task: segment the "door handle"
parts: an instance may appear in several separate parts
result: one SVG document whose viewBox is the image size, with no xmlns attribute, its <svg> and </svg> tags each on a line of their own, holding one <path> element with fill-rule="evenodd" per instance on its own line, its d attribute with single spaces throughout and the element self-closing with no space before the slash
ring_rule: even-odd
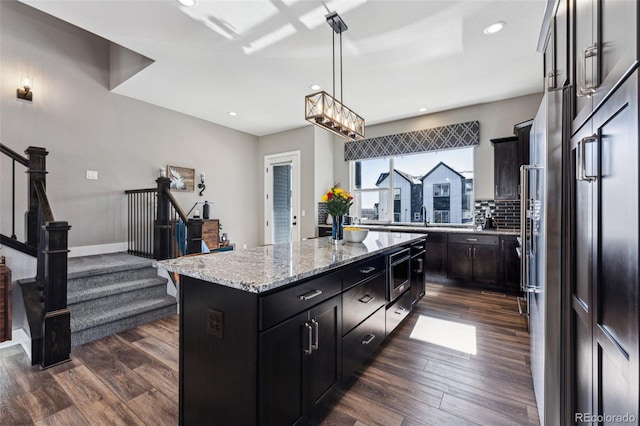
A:
<svg viewBox="0 0 640 426">
<path fill-rule="evenodd" d="M 424 272 L 423 271 L 423 266 L 424 260 L 422 259 L 418 259 L 419 266 L 417 271 L 415 272 L 420 273 Z"/>
<path fill-rule="evenodd" d="M 586 165 L 585 144 L 599 141 L 597 134 L 593 134 L 592 136 L 586 137 L 578 141 L 577 148 L 577 174 L 578 172 L 577 180 L 584 181 L 592 181 L 596 179 L 598 175 L 588 175 L 586 172 Z"/>
<path fill-rule="evenodd" d="M 594 82 L 591 84 L 588 83 L 587 78 L 587 58 L 598 57 L 598 44 L 594 42 L 594 44 L 584 49 L 582 57 L 583 73 L 581 85 L 576 96 L 581 97 L 590 97 L 596 92 L 597 84 L 594 77 Z"/>
<path fill-rule="evenodd" d="M 312 351 L 313 350 L 317 350 L 319 347 L 319 323 L 314 319 L 311 320 L 311 324 L 313 327 L 312 333 L 313 335 L 313 342 L 311 346 Z"/>
<path fill-rule="evenodd" d="M 472 257 L 471 252 L 471 247 L 469 247 L 468 250 L 468 257 L 470 258 Z"/>
<path fill-rule="evenodd" d="M 313 349 L 313 344 L 312 329 L 311 325 L 307 322 L 306 323 L 305 321 L 304 326 L 307 332 L 307 346 L 304 350 L 304 354 L 306 355 L 310 355 L 312 353 Z"/>
<path fill-rule="evenodd" d="M 400 307 L 398 310 L 394 311 L 394 313 L 400 315 L 405 314 L 403 313 L 407 310 L 406 309 L 403 305 L 403 307 Z"/>
</svg>

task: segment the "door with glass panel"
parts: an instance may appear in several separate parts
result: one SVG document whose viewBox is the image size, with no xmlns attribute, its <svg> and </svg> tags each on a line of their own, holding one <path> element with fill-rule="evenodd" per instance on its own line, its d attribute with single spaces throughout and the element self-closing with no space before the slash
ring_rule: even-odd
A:
<svg viewBox="0 0 640 426">
<path fill-rule="evenodd" d="M 299 221 L 299 167 L 300 155 L 297 151 L 293 152 L 265 156 L 265 228 L 264 240 L 265 244 L 275 244 L 300 240 Z"/>
</svg>

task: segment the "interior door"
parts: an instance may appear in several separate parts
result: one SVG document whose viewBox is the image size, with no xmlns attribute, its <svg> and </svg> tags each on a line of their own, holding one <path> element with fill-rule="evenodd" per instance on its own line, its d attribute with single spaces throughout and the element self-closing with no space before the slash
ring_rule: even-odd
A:
<svg viewBox="0 0 640 426">
<path fill-rule="evenodd" d="M 300 210 L 299 199 L 299 185 L 300 177 L 299 173 L 300 153 L 298 151 L 265 156 L 265 215 L 264 240 L 265 244 L 284 243 L 300 240 L 299 214 Z"/>
</svg>

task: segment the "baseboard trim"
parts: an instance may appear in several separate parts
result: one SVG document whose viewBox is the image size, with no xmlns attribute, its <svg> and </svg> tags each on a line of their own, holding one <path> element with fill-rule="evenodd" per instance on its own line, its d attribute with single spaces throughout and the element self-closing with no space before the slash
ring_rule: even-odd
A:
<svg viewBox="0 0 640 426">
<path fill-rule="evenodd" d="M 121 242 L 119 243 L 114 243 L 98 245 L 94 245 L 71 247 L 69 249 L 70 251 L 68 257 L 70 258 L 84 256 L 103 254 L 121 252 L 126 252 L 128 248 L 127 242 Z"/>
</svg>

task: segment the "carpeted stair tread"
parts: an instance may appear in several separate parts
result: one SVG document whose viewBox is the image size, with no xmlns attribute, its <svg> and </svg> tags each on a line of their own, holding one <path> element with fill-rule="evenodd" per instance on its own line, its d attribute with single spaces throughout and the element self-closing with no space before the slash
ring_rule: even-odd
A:
<svg viewBox="0 0 640 426">
<path fill-rule="evenodd" d="M 169 296 L 161 298 L 156 298 L 143 301 L 138 301 L 121 305 L 104 310 L 90 313 L 92 315 L 74 315 L 72 310 L 71 319 L 71 329 L 72 333 L 98 326 L 102 324 L 109 323 L 149 311 L 171 306 L 176 304 L 175 299 Z"/>
<path fill-rule="evenodd" d="M 70 280 L 90 276 L 106 274 L 121 271 L 133 270 L 152 266 L 152 260 L 134 256 L 124 253 L 113 253 L 111 254 L 105 254 L 71 258 L 68 261 L 68 279 Z"/>
<path fill-rule="evenodd" d="M 131 281 L 114 283 L 84 290 L 69 290 L 67 297 L 67 304 L 70 305 L 90 300 L 109 296 L 130 291 L 161 285 L 166 285 L 167 279 L 166 278 L 157 276 L 158 277 Z"/>
</svg>

